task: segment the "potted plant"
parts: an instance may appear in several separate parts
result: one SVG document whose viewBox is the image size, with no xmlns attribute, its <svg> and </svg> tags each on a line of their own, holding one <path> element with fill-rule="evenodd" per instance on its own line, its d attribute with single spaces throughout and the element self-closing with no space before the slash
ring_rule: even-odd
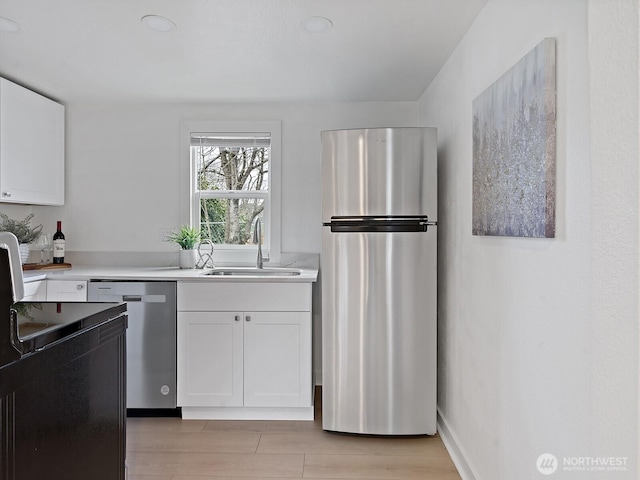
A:
<svg viewBox="0 0 640 480">
<path fill-rule="evenodd" d="M 179 245 L 181 249 L 180 251 L 179 264 L 180 268 L 195 268 L 198 260 L 198 254 L 196 247 L 201 239 L 201 233 L 200 229 L 185 225 L 180 227 L 178 231 L 174 231 L 169 234 L 166 239 L 167 241 L 175 243 Z"/>
<path fill-rule="evenodd" d="M 36 240 L 42 232 L 42 225 L 40 225 L 33 227 L 30 224 L 34 214 L 30 214 L 24 219 L 20 221 L 13 220 L 3 213 L 0 213 L 0 231 L 4 231 L 12 233 L 16 236 L 19 244 L 21 261 L 23 264 L 27 262 L 29 255 L 29 244 Z"/>
</svg>

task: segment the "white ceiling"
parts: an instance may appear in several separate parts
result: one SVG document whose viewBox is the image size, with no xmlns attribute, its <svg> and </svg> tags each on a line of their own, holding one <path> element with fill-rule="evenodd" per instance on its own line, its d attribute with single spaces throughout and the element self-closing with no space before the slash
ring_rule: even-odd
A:
<svg viewBox="0 0 640 480">
<path fill-rule="evenodd" d="M 487 0 L 0 0 L 0 15 L 20 23 L 21 29 L 15 33 L 0 32 L 0 75 L 34 89 L 63 102 L 191 102 L 332 101 L 414 101 L 418 99 L 466 32 Z M 307 34 L 300 26 L 304 18 L 318 15 L 331 19 L 334 28 L 326 34 Z M 148 13 L 169 17 L 178 27 L 167 34 L 151 30 L 139 20 Z"/>
</svg>

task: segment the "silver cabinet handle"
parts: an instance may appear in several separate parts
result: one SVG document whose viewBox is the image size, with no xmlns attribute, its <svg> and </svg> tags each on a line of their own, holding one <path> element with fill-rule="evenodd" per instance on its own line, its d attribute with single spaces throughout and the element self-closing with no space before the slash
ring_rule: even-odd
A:
<svg viewBox="0 0 640 480">
<path fill-rule="evenodd" d="M 11 192 L 3 192 L 2 195 L 4 197 L 10 198 L 11 196 Z"/>
<path fill-rule="evenodd" d="M 251 321 L 251 316 L 247 315 L 246 317 L 246 321 L 248 322 Z"/>
<path fill-rule="evenodd" d="M 235 316 L 234 318 L 236 322 L 240 320 L 240 319 L 239 315 L 235 315 Z"/>
<path fill-rule="evenodd" d="M 84 285 L 82 284 L 78 284 L 77 286 L 77 290 L 82 290 L 84 287 Z"/>
</svg>

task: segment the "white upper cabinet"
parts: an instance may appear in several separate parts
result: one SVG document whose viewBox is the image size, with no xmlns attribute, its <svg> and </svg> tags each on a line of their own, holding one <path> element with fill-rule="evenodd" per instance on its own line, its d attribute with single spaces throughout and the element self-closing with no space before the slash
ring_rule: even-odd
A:
<svg viewBox="0 0 640 480">
<path fill-rule="evenodd" d="M 34 92 L 0 77 L 0 201 L 4 202 L 45 205 L 64 205 L 64 136 L 65 111 L 64 106 Z"/>
</svg>

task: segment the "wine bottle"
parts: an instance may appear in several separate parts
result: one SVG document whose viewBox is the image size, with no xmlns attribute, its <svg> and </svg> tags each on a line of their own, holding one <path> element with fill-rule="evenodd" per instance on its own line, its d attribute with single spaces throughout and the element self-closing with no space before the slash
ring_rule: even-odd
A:
<svg viewBox="0 0 640 480">
<path fill-rule="evenodd" d="M 65 247 L 65 236 L 62 231 L 61 226 L 61 221 L 57 221 L 57 230 L 53 236 L 53 264 L 60 264 L 64 263 Z"/>
</svg>

